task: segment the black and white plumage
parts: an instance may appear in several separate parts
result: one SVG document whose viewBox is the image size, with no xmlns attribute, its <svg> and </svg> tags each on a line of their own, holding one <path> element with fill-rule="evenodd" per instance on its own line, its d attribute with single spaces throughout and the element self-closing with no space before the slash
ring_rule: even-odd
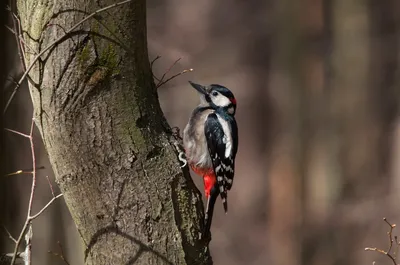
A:
<svg viewBox="0 0 400 265">
<path fill-rule="evenodd" d="M 237 150 L 238 139 L 237 134 L 237 127 L 235 119 L 224 114 L 217 110 L 216 112 L 209 114 L 204 126 L 208 149 L 212 161 L 213 167 L 217 180 L 220 195 L 224 206 L 225 212 L 227 212 L 227 190 L 231 189 L 233 183 L 234 173 L 234 162 Z"/>
<path fill-rule="evenodd" d="M 214 205 L 219 194 L 222 200 L 225 212 L 227 212 L 227 193 L 231 188 L 233 183 L 235 164 L 235 159 L 238 147 L 238 131 L 236 122 L 234 117 L 236 110 L 236 100 L 232 92 L 227 88 L 223 86 L 214 84 L 208 86 L 204 86 L 190 82 L 190 83 L 200 94 L 201 103 L 193 112 L 183 134 L 183 141 L 187 159 L 193 170 L 204 177 L 205 192 L 208 199 L 205 217 L 205 228 L 207 233 L 210 229 Z"/>
</svg>

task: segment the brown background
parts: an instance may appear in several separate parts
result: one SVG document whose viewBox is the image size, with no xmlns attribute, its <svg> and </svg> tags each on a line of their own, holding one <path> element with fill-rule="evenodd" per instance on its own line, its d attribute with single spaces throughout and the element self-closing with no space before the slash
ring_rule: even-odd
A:
<svg viewBox="0 0 400 265">
<path fill-rule="evenodd" d="M 202 84 L 217 83 L 229 87 L 238 100 L 237 120 L 239 127 L 240 141 L 234 186 L 229 195 L 230 209 L 228 215 L 223 215 L 222 206 L 217 204 L 211 246 L 214 263 L 219 265 L 300 264 L 371 264 L 373 260 L 380 264 L 390 264 L 390 260 L 377 254 L 363 251 L 368 245 L 386 248 L 388 241 L 385 233 L 388 229 L 381 218 L 386 217 L 394 223 L 399 221 L 400 155 L 400 120 L 399 113 L 400 95 L 399 70 L 400 2 L 395 0 L 380 1 L 316 0 L 297 1 L 291 0 L 239 1 L 212 1 L 148 0 L 148 42 L 151 60 L 158 55 L 163 56 L 154 64 L 154 72 L 159 78 L 177 58 L 182 58 L 170 73 L 174 73 L 193 67 L 194 72 L 180 76 L 160 88 L 159 93 L 162 107 L 171 125 L 183 128 L 192 110 L 198 102 L 197 93 L 187 84 L 188 79 Z M 56 242 L 60 240 L 70 265 L 82 264 L 83 255 L 80 241 L 64 202 L 60 200 L 34 222 L 33 264 L 63 264 L 59 258 L 46 252 L 60 252 Z M 0 182 L 2 221 L 16 237 L 21 228 L 26 214 L 30 184 L 29 174 L 3 178 Z M 29 143 L 26 139 L 6 133 L 6 173 L 31 167 Z M 31 105 L 28 90 L 22 87 L 5 117 L 7 127 L 27 133 L 30 125 Z M 53 179 L 45 152 L 38 137 L 36 141 L 37 164 L 47 166 L 40 171 L 34 213 L 52 198 L 45 175 Z M 21 73 L 13 36 L 8 34 L 7 52 L 15 57 L 7 65 L 10 76 L 18 77 Z M 0 238 L 4 246 L 1 252 L 12 252 L 12 245 L 5 235 Z M 9 80 L 5 87 L 7 96 L 14 86 Z M 201 179 L 193 174 L 200 189 Z"/>
</svg>

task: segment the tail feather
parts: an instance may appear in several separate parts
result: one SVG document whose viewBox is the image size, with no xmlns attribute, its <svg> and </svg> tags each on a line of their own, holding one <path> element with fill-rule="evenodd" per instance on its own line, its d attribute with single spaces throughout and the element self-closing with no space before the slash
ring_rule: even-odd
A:
<svg viewBox="0 0 400 265">
<path fill-rule="evenodd" d="M 212 222 L 214 207 L 216 200 L 218 197 L 218 192 L 211 192 L 211 195 L 208 197 L 204 223 L 205 223 L 204 229 L 204 233 L 205 237 L 209 237 L 207 236 L 211 235 L 211 230 L 210 232 Z"/>
<path fill-rule="evenodd" d="M 225 192 L 225 197 L 224 195 L 223 197 L 221 192 L 221 197 L 225 213 L 226 215 L 228 211 L 227 195 Z"/>
<path fill-rule="evenodd" d="M 219 194 L 220 194 L 224 209 L 224 210 L 226 214 L 228 209 L 227 200 L 227 193 L 226 189 L 224 185 L 224 182 L 219 182 L 217 183 L 219 187 Z"/>
</svg>

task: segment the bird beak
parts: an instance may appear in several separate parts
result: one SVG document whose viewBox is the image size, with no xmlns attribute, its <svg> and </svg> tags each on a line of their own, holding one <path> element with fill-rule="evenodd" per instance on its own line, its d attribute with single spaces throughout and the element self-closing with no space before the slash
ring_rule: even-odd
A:
<svg viewBox="0 0 400 265">
<path fill-rule="evenodd" d="M 192 86 L 194 88 L 200 93 L 205 95 L 209 94 L 208 93 L 205 86 L 191 82 L 190 80 L 189 82 Z"/>
</svg>

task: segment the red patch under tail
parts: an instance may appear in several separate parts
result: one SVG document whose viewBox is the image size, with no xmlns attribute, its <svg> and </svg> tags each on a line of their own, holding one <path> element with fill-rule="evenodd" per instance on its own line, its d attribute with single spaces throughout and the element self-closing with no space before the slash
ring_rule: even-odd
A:
<svg viewBox="0 0 400 265">
<path fill-rule="evenodd" d="M 211 189 L 212 189 L 216 182 L 216 178 L 214 173 L 212 172 L 211 174 L 207 174 L 203 176 L 204 186 L 205 190 L 205 194 L 206 198 L 209 198 Z"/>
<path fill-rule="evenodd" d="M 192 170 L 197 174 L 201 176 L 203 176 L 204 185 L 205 191 L 205 195 L 207 199 L 210 195 L 210 192 L 216 182 L 216 178 L 213 169 L 208 169 L 200 168 L 193 166 L 191 166 Z"/>
</svg>

